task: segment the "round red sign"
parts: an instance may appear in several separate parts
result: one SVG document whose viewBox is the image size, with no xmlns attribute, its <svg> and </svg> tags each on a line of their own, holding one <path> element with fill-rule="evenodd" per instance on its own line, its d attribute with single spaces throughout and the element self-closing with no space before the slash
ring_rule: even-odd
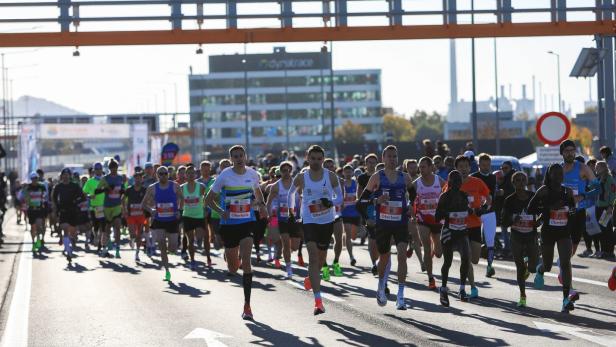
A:
<svg viewBox="0 0 616 347">
<path fill-rule="evenodd" d="M 567 117 L 563 114 L 558 112 L 549 112 L 544 114 L 537 120 L 536 127 L 536 132 L 539 140 L 548 145 L 558 145 L 563 141 L 569 137 L 571 130 L 571 124 Z"/>
</svg>

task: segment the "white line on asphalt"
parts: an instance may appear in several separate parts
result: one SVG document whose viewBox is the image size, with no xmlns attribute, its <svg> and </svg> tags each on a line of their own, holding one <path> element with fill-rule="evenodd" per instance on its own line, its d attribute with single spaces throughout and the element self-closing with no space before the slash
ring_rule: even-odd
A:
<svg viewBox="0 0 616 347">
<path fill-rule="evenodd" d="M 5 331 L 2 340 L 2 345 L 8 347 L 27 346 L 28 340 L 28 321 L 31 287 L 32 262 L 32 258 L 26 245 L 30 237 L 29 233 L 24 233 L 24 239 L 20 256 L 18 270 L 7 322 Z"/>
<path fill-rule="evenodd" d="M 558 324 L 533 321 L 533 322 L 540 330 L 547 331 L 554 333 L 565 333 L 593 343 L 598 344 L 604 346 L 613 346 L 615 345 L 613 341 L 614 336 L 604 336 L 598 335 L 591 330 L 573 326 Z"/>
<path fill-rule="evenodd" d="M 572 281 L 584 283 L 605 287 L 607 286 L 607 282 L 601 282 L 593 280 L 576 277 L 573 277 Z M 514 266 L 505 265 L 496 263 L 492 263 L 494 268 L 499 268 L 514 271 L 516 271 L 516 267 Z M 544 276 L 555 278 L 559 277 L 558 276 L 557 274 L 549 273 L 544 273 Z M 485 261 L 480 261 L 479 264 L 486 266 L 487 266 L 487 262 Z M 454 257 L 457 261 L 458 261 L 462 260 L 458 257 Z"/>
<path fill-rule="evenodd" d="M 326 293 L 321 292 L 321 297 L 330 301 L 337 302 L 344 302 L 345 300 L 331 295 Z M 303 291 L 305 291 L 303 284 L 298 283 L 297 281 L 291 280 L 287 282 L 289 283 L 289 284 Z"/>
<path fill-rule="evenodd" d="M 186 339 L 204 339 L 206 346 L 211 347 L 225 347 L 228 346 L 217 339 L 221 338 L 231 338 L 233 337 L 218 332 L 202 328 L 197 328 L 183 338 Z"/>
</svg>

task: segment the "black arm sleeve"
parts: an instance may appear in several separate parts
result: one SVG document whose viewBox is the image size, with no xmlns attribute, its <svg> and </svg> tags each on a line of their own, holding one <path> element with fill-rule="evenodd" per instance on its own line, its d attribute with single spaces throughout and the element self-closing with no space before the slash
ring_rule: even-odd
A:
<svg viewBox="0 0 616 347">
<path fill-rule="evenodd" d="M 371 198 L 372 192 L 367 190 L 365 188 L 359 200 L 357 201 L 356 206 L 357 211 L 358 211 L 363 218 L 367 220 L 368 218 L 367 209 L 370 204 L 373 203 L 373 199 Z"/>
<path fill-rule="evenodd" d="M 409 200 L 411 203 L 416 200 L 417 193 L 415 188 L 414 185 L 407 189 L 407 191 L 409 195 Z"/>
</svg>

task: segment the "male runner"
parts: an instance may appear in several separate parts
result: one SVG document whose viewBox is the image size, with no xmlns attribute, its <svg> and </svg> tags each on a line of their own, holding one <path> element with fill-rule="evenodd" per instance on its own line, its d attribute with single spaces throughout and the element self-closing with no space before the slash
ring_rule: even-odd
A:
<svg viewBox="0 0 616 347">
<path fill-rule="evenodd" d="M 120 258 L 121 221 L 122 211 L 122 196 L 124 193 L 124 186 L 123 177 L 118 174 L 119 163 L 112 158 L 109 162 L 108 166 L 110 173 L 106 175 L 99 181 L 99 185 L 95 192 L 96 193 L 105 192 L 104 204 L 105 226 L 105 230 L 104 234 L 106 239 L 111 233 L 112 226 L 114 231 L 115 251 L 115 257 Z M 106 246 L 105 241 L 101 240 L 103 246 Z"/>
<path fill-rule="evenodd" d="M 344 196 L 339 199 L 342 202 L 334 206 L 335 210 L 334 233 L 334 258 L 332 266 L 334 276 L 341 277 L 343 274 L 339 261 L 343 246 L 343 234 L 344 228 L 342 219 L 340 214 L 342 209 L 342 204 Z M 342 186 L 342 181 L 338 175 L 336 175 L 336 166 L 332 158 L 326 158 L 323 163 L 324 168 L 334 173 L 339 186 Z M 329 268 L 325 262 L 323 269 L 323 277 L 326 281 L 330 279 Z M 342 194 L 344 195 L 344 191 L 341 189 Z"/>
<path fill-rule="evenodd" d="M 356 208 L 358 183 L 353 176 L 353 167 L 350 165 L 346 165 L 343 169 L 344 183 L 344 198 L 343 209 L 341 213 L 343 220 L 347 251 L 351 260 L 351 266 L 355 266 L 357 262 L 353 255 L 353 242 L 356 238 L 358 229 L 360 222 L 360 215 Z"/>
<path fill-rule="evenodd" d="M 60 227 L 64 233 L 62 238 L 64 246 L 64 250 L 69 266 L 71 266 L 73 251 L 70 239 L 76 237 L 77 218 L 79 211 L 78 204 L 85 199 L 84 194 L 78 184 L 71 182 L 71 173 L 70 169 L 66 168 L 61 171 L 61 181 L 54 188 L 52 194 L 52 208 L 53 214 L 57 216 L 59 221 Z"/>
<path fill-rule="evenodd" d="M 27 219 L 31 227 L 30 231 L 32 239 L 32 250 L 33 254 L 39 251 L 42 245 L 41 237 L 44 226 L 44 220 L 47 197 L 46 196 L 46 190 L 44 185 L 38 181 L 38 175 L 34 172 L 30 174 L 31 183 L 25 186 L 22 192 L 27 208 Z"/>
<path fill-rule="evenodd" d="M 136 243 L 135 258 L 136 263 L 140 261 L 139 254 L 142 243 L 144 226 L 148 223 L 144 213 L 142 202 L 146 193 L 146 189 L 143 185 L 144 173 L 138 166 L 133 175 L 134 184 L 127 189 L 122 200 L 122 208 L 123 214 L 126 219 L 129 230 L 131 241 L 135 240 Z"/>
<path fill-rule="evenodd" d="M 105 257 L 110 256 L 106 249 L 104 255 L 101 251 L 101 246 L 107 244 L 107 238 L 104 238 L 105 234 L 104 232 L 105 228 L 104 206 L 105 194 L 102 192 L 97 194 L 96 191 L 102 178 L 103 170 L 103 166 L 99 161 L 93 165 L 93 177 L 89 178 L 85 185 L 83 186 L 82 191 L 86 194 L 90 201 L 90 219 L 93 225 L 93 234 L 90 239 L 91 243 L 97 245 L 97 252 L 101 256 Z"/>
<path fill-rule="evenodd" d="M 204 250 L 204 254 L 207 258 L 208 267 L 212 265 L 210 249 L 211 245 L 211 238 L 214 232 L 211 219 L 212 217 L 212 213 L 211 209 L 206 207 L 205 210 L 205 224 L 203 227 L 203 234 L 199 234 L 198 229 L 196 237 L 197 239 L 197 244 L 200 245 L 203 243 Z M 214 182 L 214 178 L 211 174 L 211 164 L 208 160 L 200 162 L 200 176 L 196 181 L 200 183 L 205 187 L 205 195 L 206 195 Z"/>
<path fill-rule="evenodd" d="M 206 197 L 206 205 L 217 212 L 222 218 L 220 232 L 225 248 L 225 254 L 229 271 L 233 274 L 236 273 L 241 264 L 243 271 L 244 309 L 242 315 L 243 320 L 254 320 L 250 305 L 250 301 L 253 277 L 250 258 L 253 241 L 253 234 L 256 227 L 255 209 L 259 210 L 261 218 L 268 218 L 262 193 L 259 187 L 260 178 L 256 171 L 246 166 L 247 158 L 245 148 L 240 145 L 235 145 L 228 150 L 233 166 L 222 171 L 215 181 Z"/>
<path fill-rule="evenodd" d="M 368 217 L 363 219 L 366 226 L 368 234 L 368 249 L 372 263 L 372 274 L 376 276 L 378 273 L 378 269 L 376 263 L 379 257 L 379 254 L 376 245 L 375 211 L 375 208 L 373 204 L 367 206 L 366 213 Z M 358 201 L 359 201 L 366 186 L 370 178 L 376 171 L 376 167 L 378 163 L 378 157 L 373 153 L 366 156 L 364 160 L 366 167 L 366 172 L 360 175 L 357 179 L 358 184 L 357 197 Z"/>
<path fill-rule="evenodd" d="M 182 212 L 182 216 L 184 231 L 188 244 L 188 251 L 190 258 L 190 266 L 191 270 L 196 270 L 195 255 L 195 233 L 202 235 L 205 224 L 205 209 L 204 205 L 205 187 L 202 183 L 195 181 L 196 177 L 196 170 L 194 166 L 190 166 L 186 168 L 186 176 L 187 182 L 181 185 L 183 199 L 180 205 Z"/>
</svg>

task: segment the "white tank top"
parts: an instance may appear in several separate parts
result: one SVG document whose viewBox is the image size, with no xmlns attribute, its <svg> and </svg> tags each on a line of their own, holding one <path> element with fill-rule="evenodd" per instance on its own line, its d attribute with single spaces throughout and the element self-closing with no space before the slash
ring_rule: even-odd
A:
<svg viewBox="0 0 616 347">
<path fill-rule="evenodd" d="M 273 204 L 276 210 L 280 213 L 280 217 L 287 218 L 289 217 L 289 214 L 287 201 L 289 189 L 285 188 L 283 183 L 281 179 L 277 182 L 278 188 L 278 195 L 275 199 L 275 204 Z"/>
<path fill-rule="evenodd" d="M 416 181 L 417 195 L 415 204 L 416 214 L 420 222 L 430 224 L 437 224 L 434 217 L 441 192 L 441 184 L 438 176 L 434 175 L 434 183 L 430 186 L 425 186 L 421 178 Z"/>
<path fill-rule="evenodd" d="M 321 203 L 320 198 L 326 198 L 333 202 L 334 192 L 329 177 L 329 170 L 323 170 L 323 178 L 318 182 L 312 181 L 309 174 L 309 170 L 304 171 L 304 184 L 302 198 L 302 204 L 301 215 L 303 224 L 325 224 L 332 223 L 335 218 L 334 208 L 325 208 Z"/>
</svg>

